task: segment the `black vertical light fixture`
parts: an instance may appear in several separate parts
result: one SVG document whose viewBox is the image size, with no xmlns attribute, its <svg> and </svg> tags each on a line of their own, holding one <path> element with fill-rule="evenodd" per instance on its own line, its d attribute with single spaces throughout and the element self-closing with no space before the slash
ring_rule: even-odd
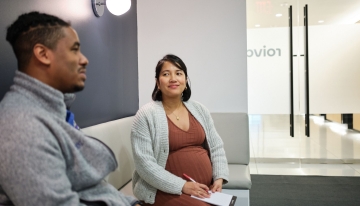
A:
<svg viewBox="0 0 360 206">
<path fill-rule="evenodd" d="M 293 37 L 292 18 L 292 6 L 290 6 L 289 9 L 289 35 L 290 45 L 289 43 L 290 49 L 290 73 L 289 71 L 290 77 L 290 136 L 293 137 L 294 137 L 294 105 L 293 96 L 294 98 L 293 89 Z"/>
<path fill-rule="evenodd" d="M 309 57 L 308 38 L 308 5 L 306 4 L 304 8 L 304 32 L 305 42 L 304 40 L 305 45 L 304 49 L 305 57 L 304 55 L 305 65 L 304 63 L 305 69 L 305 135 L 308 137 L 310 137 L 310 127 L 309 108 Z"/>
</svg>

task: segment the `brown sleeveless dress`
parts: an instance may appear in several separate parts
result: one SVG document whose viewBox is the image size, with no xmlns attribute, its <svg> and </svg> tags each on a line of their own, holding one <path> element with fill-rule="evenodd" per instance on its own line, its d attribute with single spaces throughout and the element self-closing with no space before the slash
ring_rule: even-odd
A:
<svg viewBox="0 0 360 206">
<path fill-rule="evenodd" d="M 188 175 L 198 182 L 210 186 L 212 182 L 212 167 L 209 156 L 208 151 L 201 146 L 205 139 L 205 133 L 199 122 L 188 112 L 190 125 L 188 131 L 184 131 L 176 126 L 169 118 L 167 118 L 169 130 L 169 154 L 165 169 L 175 175 L 184 179 L 183 174 L 184 173 Z M 178 195 L 170 194 L 157 190 L 154 205 L 159 206 L 167 205 L 165 206 L 209 206 L 209 204 L 190 197 L 190 195 L 184 194 Z M 152 204 L 144 204 L 148 206 Z"/>
</svg>

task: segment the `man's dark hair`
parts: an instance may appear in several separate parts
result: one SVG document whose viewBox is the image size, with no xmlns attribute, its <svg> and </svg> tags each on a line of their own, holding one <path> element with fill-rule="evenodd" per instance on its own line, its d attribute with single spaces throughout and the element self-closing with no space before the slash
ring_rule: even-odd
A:
<svg viewBox="0 0 360 206">
<path fill-rule="evenodd" d="M 180 58 L 175 55 L 169 54 L 168 54 L 162 58 L 157 64 L 156 69 L 156 73 L 155 77 L 157 82 L 159 81 L 159 76 L 164 63 L 167 62 L 171 63 L 172 64 L 184 72 L 186 80 L 188 80 L 187 68 L 185 64 Z M 155 87 L 152 94 L 152 99 L 155 101 L 162 101 L 162 93 L 158 88 L 157 84 L 155 82 Z M 186 86 L 187 87 L 183 92 L 182 100 L 185 101 L 189 100 L 189 99 L 191 95 L 191 89 L 189 83 L 189 81 L 187 81 Z"/>
<path fill-rule="evenodd" d="M 16 57 L 18 61 L 18 69 L 23 70 L 28 64 L 32 56 L 33 51 L 33 47 L 38 43 L 43 45 L 50 49 L 55 49 L 57 42 L 60 38 L 64 37 L 63 27 L 69 27 L 71 23 L 68 23 L 61 19 L 55 16 L 50 15 L 43 13 L 35 12 L 31 12 L 20 15 L 16 21 L 7 28 L 7 32 L 6 39 L 11 45 L 14 51 Z"/>
</svg>

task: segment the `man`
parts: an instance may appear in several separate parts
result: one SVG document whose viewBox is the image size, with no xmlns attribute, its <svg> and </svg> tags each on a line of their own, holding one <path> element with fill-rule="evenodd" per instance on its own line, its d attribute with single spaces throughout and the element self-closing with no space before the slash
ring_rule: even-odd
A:
<svg viewBox="0 0 360 206">
<path fill-rule="evenodd" d="M 68 123 L 71 113 L 67 113 L 65 101 L 70 104 L 74 96 L 64 94 L 80 91 L 85 87 L 87 58 L 81 53 L 79 39 L 75 30 L 66 22 L 54 16 L 36 12 L 31 12 L 20 16 L 8 29 L 6 39 L 11 44 L 18 62 L 18 70 L 15 75 L 14 83 L 0 104 L 0 205 L 139 205 L 133 197 L 124 196 L 102 179 L 117 167 L 117 162 L 112 152 L 102 143 L 90 137 L 86 137 L 72 122 Z"/>
</svg>

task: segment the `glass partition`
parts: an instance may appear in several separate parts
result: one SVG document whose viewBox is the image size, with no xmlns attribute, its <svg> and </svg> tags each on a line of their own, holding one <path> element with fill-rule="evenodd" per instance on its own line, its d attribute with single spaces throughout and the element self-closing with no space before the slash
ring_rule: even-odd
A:
<svg viewBox="0 0 360 206">
<path fill-rule="evenodd" d="M 290 1 L 264 0 L 247 0 L 248 48 L 248 96 L 249 114 L 278 114 L 289 115 L 291 110 L 291 84 L 293 86 L 293 108 L 295 116 L 301 117 L 301 123 L 294 125 L 298 135 L 304 135 L 305 118 L 306 108 L 309 108 L 309 114 L 323 114 L 360 113 L 360 83 L 358 79 L 360 75 L 360 37 L 360 0 L 294 0 Z M 308 43 L 305 39 L 304 20 L 304 8 L 306 4 L 308 9 Z M 289 24 L 289 10 L 292 6 L 292 41 L 294 45 L 290 45 Z M 293 55 L 293 74 L 289 75 L 290 71 L 291 59 L 289 59 L 291 46 Z M 304 44 L 308 47 L 308 70 L 305 69 L 306 55 Z M 308 84 L 306 84 L 306 71 L 308 71 Z M 308 86 L 308 98 L 305 90 Z M 293 76 L 293 84 L 290 83 Z M 288 125 L 292 124 L 290 119 Z"/>
</svg>

